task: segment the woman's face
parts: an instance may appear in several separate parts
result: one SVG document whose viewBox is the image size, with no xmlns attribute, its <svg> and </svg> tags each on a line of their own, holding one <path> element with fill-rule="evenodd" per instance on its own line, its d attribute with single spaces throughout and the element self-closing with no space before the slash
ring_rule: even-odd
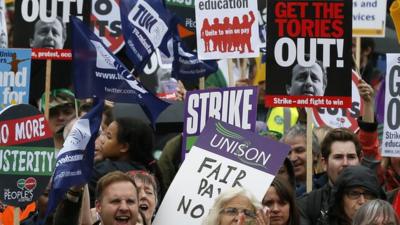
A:
<svg viewBox="0 0 400 225">
<path fill-rule="evenodd" d="M 360 187 L 354 187 L 356 188 L 352 188 L 345 193 L 343 197 L 343 205 L 344 211 L 347 217 L 351 219 L 352 219 L 357 211 L 362 205 L 371 200 L 377 198 L 362 188 Z"/>
<path fill-rule="evenodd" d="M 156 196 L 155 191 L 152 185 L 148 183 L 144 183 L 141 179 L 135 178 L 135 183 L 137 188 L 139 201 L 139 209 L 143 214 L 145 218 L 146 221 L 151 221 L 151 219 L 155 211 L 156 205 L 157 199 L 156 201 Z"/>
<path fill-rule="evenodd" d="M 118 142 L 117 138 L 118 130 L 118 123 L 114 121 L 107 128 L 104 132 L 104 139 L 102 136 L 99 141 L 101 142 L 99 150 L 103 157 L 104 158 L 117 159 L 121 157 L 121 150 L 123 150 L 126 146 L 125 147 L 126 144 Z"/>
<path fill-rule="evenodd" d="M 280 199 L 276 191 L 275 187 L 271 186 L 268 190 L 263 199 L 262 204 L 265 206 L 269 207 L 271 211 L 270 216 L 270 224 L 273 225 L 284 225 L 288 224 L 290 215 L 290 206 L 289 202 Z"/>
<path fill-rule="evenodd" d="M 224 204 L 220 214 L 219 221 L 219 225 L 235 225 L 239 224 L 239 219 L 244 219 L 244 224 L 246 225 L 250 225 L 255 224 L 255 219 L 256 211 L 255 209 L 248 198 L 242 196 L 238 196 L 233 198 L 229 201 Z"/>
</svg>

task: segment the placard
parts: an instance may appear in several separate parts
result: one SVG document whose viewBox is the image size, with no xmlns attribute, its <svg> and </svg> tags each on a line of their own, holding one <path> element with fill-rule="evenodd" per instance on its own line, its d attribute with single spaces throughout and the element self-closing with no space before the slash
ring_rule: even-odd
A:
<svg viewBox="0 0 400 225">
<path fill-rule="evenodd" d="M 276 141 L 236 127 L 220 121 L 210 118 L 198 140 L 181 166 L 177 174 L 171 184 L 162 202 L 153 222 L 154 225 L 163 225 L 167 220 L 169 224 L 182 224 L 199 225 L 207 214 L 213 203 L 215 198 L 223 191 L 231 187 L 241 186 L 247 189 L 254 194 L 257 199 L 262 199 L 282 164 L 290 149 L 289 145 Z"/>
</svg>

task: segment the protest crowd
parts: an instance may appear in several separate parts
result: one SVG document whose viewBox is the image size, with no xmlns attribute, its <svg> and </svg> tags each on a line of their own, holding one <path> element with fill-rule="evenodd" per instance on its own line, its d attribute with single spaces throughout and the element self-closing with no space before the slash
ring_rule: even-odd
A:
<svg viewBox="0 0 400 225">
<path fill-rule="evenodd" d="M 69 10 L 59 1 L 52 11 L 41 5 L 47 1 L 0 1 L 0 184 L 0 225 L 169 225 L 173 224 L 222 225 L 400 225 L 400 39 L 396 39 L 395 49 L 383 51 L 376 38 L 352 35 L 352 8 L 363 1 L 290 1 L 199 0 L 192 3 L 192 13 L 199 27 L 185 27 L 179 10 L 191 8 L 172 0 L 122 0 L 100 6 L 102 1 L 91 6 L 73 1 Z M 383 11 L 386 21 L 400 38 L 400 0 L 386 0 Z M 102 25 L 109 6 L 118 12 L 118 25 Z M 72 56 L 65 61 L 54 56 L 68 55 L 69 48 Z M 169 67 L 162 67 L 163 57 L 170 60 Z M 114 47 L 121 39 L 125 41 L 125 47 Z M 38 59 L 46 53 L 52 57 Z M 301 26 L 302 32 L 296 32 L 296 26 Z M 88 15 L 81 13 L 91 7 Z"/>
</svg>

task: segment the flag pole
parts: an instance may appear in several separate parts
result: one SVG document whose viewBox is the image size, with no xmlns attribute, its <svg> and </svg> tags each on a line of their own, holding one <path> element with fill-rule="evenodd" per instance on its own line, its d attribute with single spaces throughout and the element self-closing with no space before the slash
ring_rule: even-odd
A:
<svg viewBox="0 0 400 225">
<path fill-rule="evenodd" d="M 204 90 L 205 88 L 205 77 L 200 77 L 199 80 L 199 88 L 200 90 Z"/>
</svg>

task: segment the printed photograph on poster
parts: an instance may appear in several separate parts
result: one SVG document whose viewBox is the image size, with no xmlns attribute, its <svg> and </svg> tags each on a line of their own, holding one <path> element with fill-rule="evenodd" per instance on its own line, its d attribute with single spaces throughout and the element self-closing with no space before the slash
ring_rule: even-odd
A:
<svg viewBox="0 0 400 225">
<path fill-rule="evenodd" d="M 241 0 L 228 2 L 219 0 L 199 0 L 195 2 L 196 24 L 197 48 L 199 59 L 243 58 L 256 57 L 259 55 L 259 48 L 260 44 L 257 1 L 247 0 Z"/>
<path fill-rule="evenodd" d="M 270 0 L 267 5 L 268 9 L 267 20 L 268 25 L 267 40 L 267 53 L 266 89 L 265 106 L 286 106 L 307 107 L 314 106 L 323 107 L 346 108 L 351 107 L 351 64 L 352 60 L 351 43 L 351 23 L 352 19 L 351 15 L 352 5 L 350 1 L 341 0 L 332 2 L 310 1 L 296 1 Z"/>
<path fill-rule="evenodd" d="M 381 155 L 388 157 L 400 157 L 400 54 L 386 54 L 387 64 L 385 86 L 384 126 L 383 132 L 382 149 Z"/>
<path fill-rule="evenodd" d="M 0 100 L 1 98 L 0 106 L 0 110 L 10 105 L 20 104 L 24 103 L 28 105 L 29 101 L 30 76 L 31 74 L 31 49 L 0 49 Z"/>
<path fill-rule="evenodd" d="M 69 50 L 71 48 L 70 33 L 70 26 L 69 15 L 76 15 L 82 18 L 88 16 L 90 6 L 89 1 L 78 0 L 74 1 L 29 0 L 15 0 L 14 29 L 13 42 L 13 46 L 17 48 L 33 48 L 32 55 L 34 59 L 53 59 L 51 67 L 51 89 L 62 88 L 71 88 L 71 65 L 70 61 L 59 61 L 54 59 L 64 60 L 71 57 Z M 45 82 L 46 64 L 45 60 L 32 60 L 31 75 L 30 104 L 36 104 L 44 91 Z"/>
</svg>

